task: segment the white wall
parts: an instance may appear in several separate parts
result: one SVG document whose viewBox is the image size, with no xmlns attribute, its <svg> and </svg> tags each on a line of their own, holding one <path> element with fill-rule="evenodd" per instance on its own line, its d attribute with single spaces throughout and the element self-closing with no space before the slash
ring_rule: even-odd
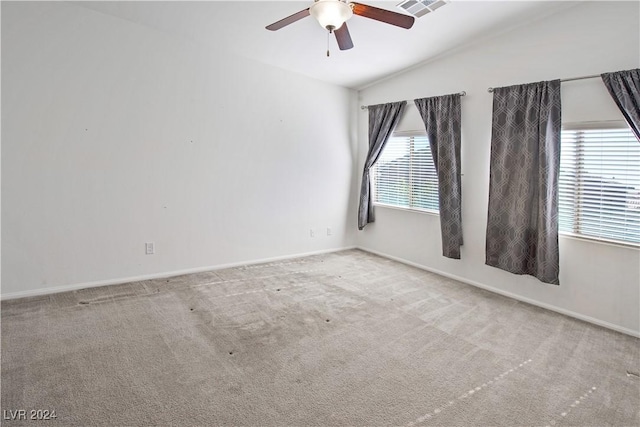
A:
<svg viewBox="0 0 640 427">
<path fill-rule="evenodd" d="M 224 53 L 74 5 L 60 2 L 2 4 L 2 297 L 36 294 L 70 286 L 114 282 L 128 278 L 225 265 L 352 246 L 356 240 L 348 219 L 355 217 L 356 116 L 355 92 Z M 145 242 L 155 242 L 156 255 L 145 255 Z M 327 236 L 326 227 L 333 227 L 333 236 Z M 316 228 L 316 237 L 311 239 L 309 229 Z"/>
<path fill-rule="evenodd" d="M 376 222 L 358 233 L 358 246 L 391 256 L 483 286 L 634 334 L 640 333 L 640 250 L 560 237 L 560 286 L 544 284 L 531 277 L 515 275 L 484 265 L 484 251 L 488 195 L 492 97 L 486 88 L 636 68 L 640 65 L 640 11 L 638 2 L 584 2 L 557 14 L 510 31 L 499 37 L 483 41 L 360 91 L 360 104 L 373 104 L 466 91 L 468 95 L 462 98 L 462 148 L 464 245 L 461 260 L 451 260 L 441 256 L 441 242 L 438 216 L 377 207 Z M 562 84 L 563 122 L 623 119 L 599 79 L 566 82 Z M 365 111 L 359 115 L 360 170 L 367 150 L 367 117 Z M 402 126 L 411 128 L 420 123 L 417 111 L 412 105 Z"/>
</svg>

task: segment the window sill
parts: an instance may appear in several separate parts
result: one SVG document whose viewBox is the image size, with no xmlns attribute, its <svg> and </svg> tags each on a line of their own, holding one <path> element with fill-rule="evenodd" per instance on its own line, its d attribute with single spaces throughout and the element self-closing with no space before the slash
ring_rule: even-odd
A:
<svg viewBox="0 0 640 427">
<path fill-rule="evenodd" d="M 378 203 L 374 203 L 373 206 L 377 208 L 382 208 L 396 210 L 420 214 L 424 214 L 432 216 L 439 216 L 439 212 L 431 210 L 425 210 L 413 208 L 398 207 L 398 206 L 383 204 Z"/>
<path fill-rule="evenodd" d="M 563 232 L 559 232 L 559 236 L 566 239 L 575 240 L 593 243 L 603 245 L 635 250 L 640 251 L 640 245 L 638 244 L 615 241 L 605 240 L 587 236 L 579 235 L 571 233 Z"/>
<path fill-rule="evenodd" d="M 609 246 L 635 250 L 640 251 L 640 244 L 627 243 L 623 242 L 604 240 L 591 237 L 564 232 L 559 232 L 559 237 L 569 239 Z M 438 211 L 423 210 L 411 208 L 407 208 L 377 203 L 373 203 L 374 207 L 420 214 L 426 214 L 426 215 L 439 217 L 440 216 Z"/>
</svg>

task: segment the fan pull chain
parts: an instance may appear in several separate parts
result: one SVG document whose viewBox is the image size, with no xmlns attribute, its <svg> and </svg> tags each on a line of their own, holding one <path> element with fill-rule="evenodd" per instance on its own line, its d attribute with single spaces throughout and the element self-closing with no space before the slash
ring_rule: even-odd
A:
<svg viewBox="0 0 640 427">
<path fill-rule="evenodd" d="M 331 30 L 330 28 L 327 34 L 327 57 L 330 57 L 330 38 Z"/>
</svg>

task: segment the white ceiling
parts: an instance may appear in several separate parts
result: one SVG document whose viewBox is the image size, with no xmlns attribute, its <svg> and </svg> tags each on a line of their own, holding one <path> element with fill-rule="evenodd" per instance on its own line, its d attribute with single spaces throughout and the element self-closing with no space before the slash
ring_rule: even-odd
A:
<svg viewBox="0 0 640 427">
<path fill-rule="evenodd" d="M 221 49 L 268 64 L 306 75 L 324 81 L 359 90 L 371 83 L 405 69 L 428 61 L 451 50 L 487 37 L 495 36 L 508 30 L 572 6 L 575 2 L 541 1 L 452 1 L 443 7 L 416 20 L 413 28 L 406 30 L 355 15 L 348 23 L 355 48 L 340 52 L 333 36 L 331 40 L 331 57 L 326 57 L 327 35 L 313 17 L 307 17 L 276 32 L 266 30 L 265 26 L 308 7 L 311 1 L 152 1 L 74 2 L 72 3 L 205 44 L 216 50 Z M 359 1 L 366 4 L 396 11 L 398 1 Z"/>
</svg>

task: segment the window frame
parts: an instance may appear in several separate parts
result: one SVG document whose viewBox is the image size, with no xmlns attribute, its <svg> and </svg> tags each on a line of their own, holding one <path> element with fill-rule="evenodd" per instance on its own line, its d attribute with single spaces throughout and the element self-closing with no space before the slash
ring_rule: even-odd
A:
<svg viewBox="0 0 640 427">
<path fill-rule="evenodd" d="M 627 240 L 622 240 L 585 234 L 579 232 L 580 226 L 579 222 L 574 224 L 572 232 L 560 229 L 560 223 L 558 226 L 558 232 L 560 236 L 567 238 L 614 246 L 637 249 L 640 250 L 640 242 L 635 242 Z M 582 131 L 607 130 L 631 130 L 625 121 L 617 120 L 610 120 L 608 121 L 597 121 L 577 122 L 563 123 L 562 128 L 562 132 L 567 131 L 577 132 Z M 560 221 L 560 203 L 558 205 L 558 215 Z M 559 182 L 558 194 L 560 202 L 560 182 Z M 574 201 L 578 193 L 573 193 Z M 564 148 L 561 143 L 561 154 Z M 574 207 L 574 213 L 578 208 Z M 576 184 L 578 184 L 578 180 L 575 180 Z M 562 170 L 562 164 L 559 169 Z"/>
<path fill-rule="evenodd" d="M 404 211 L 414 212 L 422 214 L 440 216 L 439 205 L 437 209 L 422 208 L 415 206 L 401 206 L 377 201 L 378 192 L 377 173 L 376 169 L 378 165 L 378 160 L 371 168 L 370 179 L 373 192 L 372 199 L 373 206 Z M 409 130 L 405 131 L 397 131 L 393 132 L 387 144 L 389 143 L 392 138 L 423 138 L 427 139 L 427 144 L 429 151 L 429 155 L 432 161 L 433 159 L 431 149 L 426 132 L 425 130 Z M 436 191 L 435 195 L 437 200 L 439 197 L 439 192 L 437 172 L 436 173 L 435 185 Z M 384 150 L 387 146 L 385 145 Z"/>
</svg>

